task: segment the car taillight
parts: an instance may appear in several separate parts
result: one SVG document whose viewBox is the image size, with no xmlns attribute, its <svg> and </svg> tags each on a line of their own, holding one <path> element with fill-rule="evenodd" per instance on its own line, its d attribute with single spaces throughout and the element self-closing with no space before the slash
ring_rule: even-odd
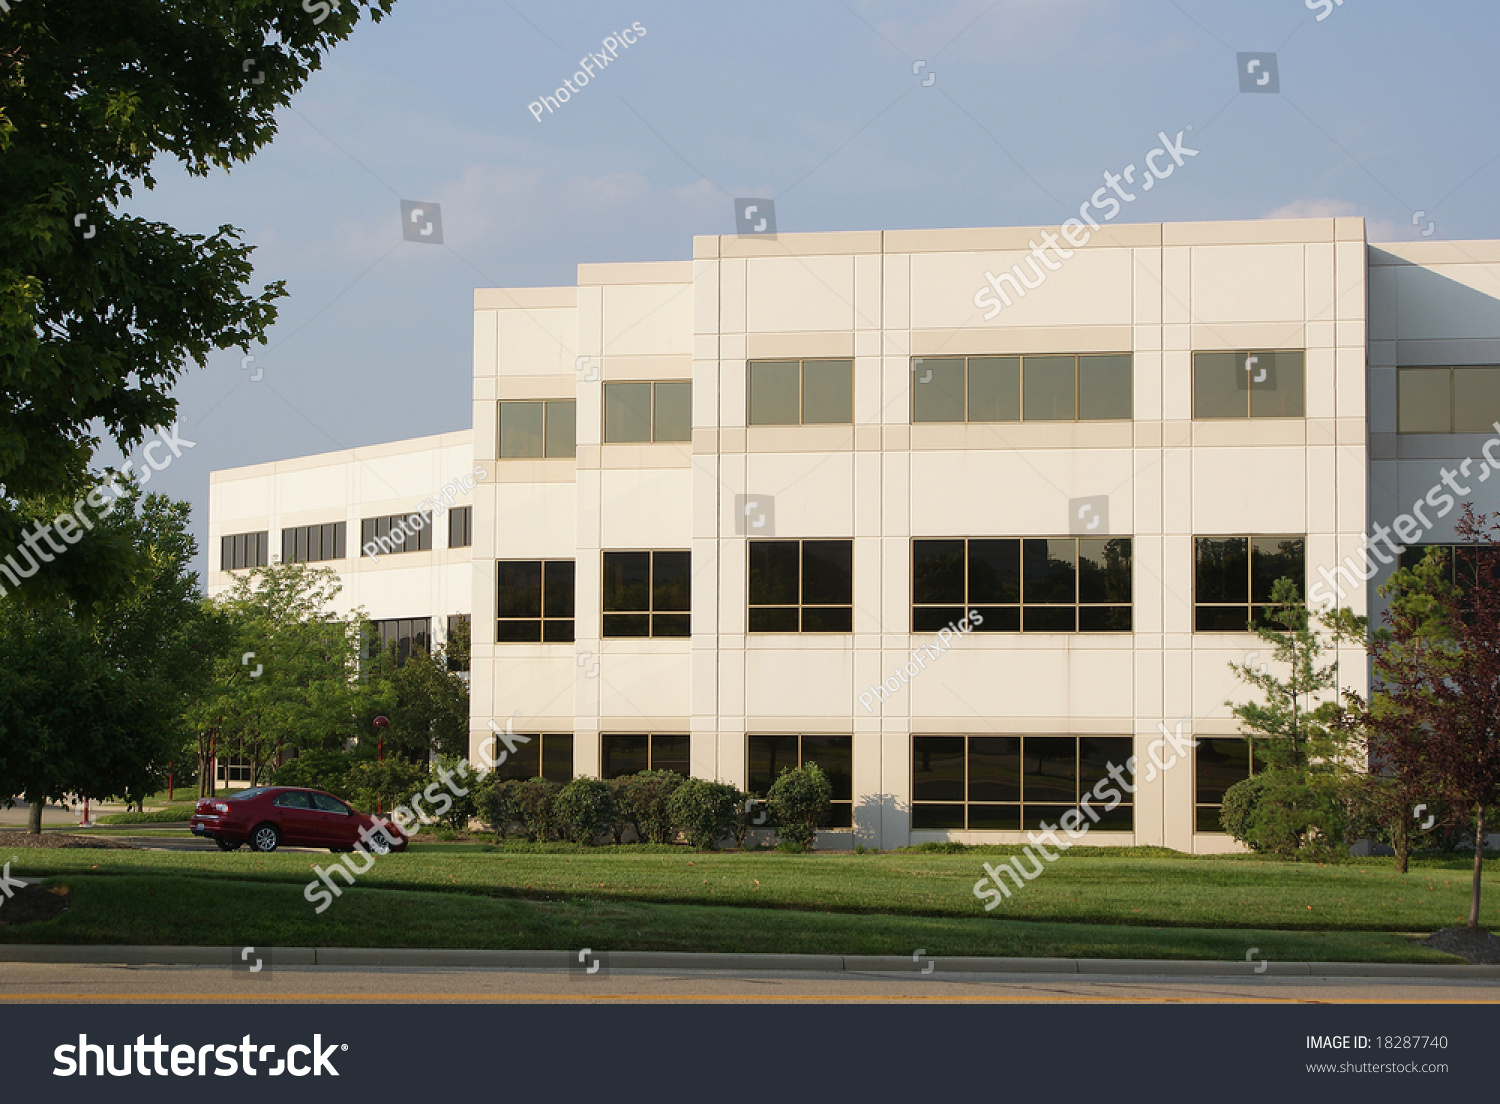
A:
<svg viewBox="0 0 1500 1104">
<path fill-rule="evenodd" d="M 219 814 L 227 814 L 229 811 L 229 806 L 226 804 L 221 802 L 217 802 L 212 805 L 212 809 Z"/>
</svg>

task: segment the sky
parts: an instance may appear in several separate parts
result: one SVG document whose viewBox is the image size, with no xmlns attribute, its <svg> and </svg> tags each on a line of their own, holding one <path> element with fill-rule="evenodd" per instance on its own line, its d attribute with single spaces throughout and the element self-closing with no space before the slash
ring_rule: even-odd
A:
<svg viewBox="0 0 1500 1104">
<path fill-rule="evenodd" d="M 132 200 L 127 210 L 202 234 L 231 223 L 256 247 L 254 288 L 283 279 L 289 292 L 264 348 L 217 353 L 178 383 L 180 438 L 194 442 L 149 487 L 191 502 L 200 547 L 206 536 L 210 471 L 470 427 L 472 306 L 475 287 L 573 285 L 578 263 L 689 259 L 692 235 L 734 233 L 735 197 L 773 198 L 779 232 L 1060 224 L 1114 174 L 1178 132 L 1198 156 L 1122 209 L 1119 223 L 1363 215 L 1372 241 L 1500 237 L 1492 197 L 1500 180 L 1499 70 L 1493 62 L 1500 7 L 1489 0 L 769 0 L 745 5 L 664 0 L 400 0 L 382 23 L 362 22 L 279 116 L 279 136 L 248 163 L 203 179 L 160 161 L 157 188 Z M 646 32 L 553 111 L 528 107 L 556 90 L 607 37 L 635 23 Z M 443 244 L 403 240 L 402 200 L 440 205 Z M 1247 76 L 1255 91 L 1241 92 L 1241 53 L 1275 54 Z"/>
</svg>

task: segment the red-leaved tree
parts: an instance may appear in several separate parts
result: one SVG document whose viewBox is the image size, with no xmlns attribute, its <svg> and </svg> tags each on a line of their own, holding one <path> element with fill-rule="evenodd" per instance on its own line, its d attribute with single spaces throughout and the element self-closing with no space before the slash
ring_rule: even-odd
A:
<svg viewBox="0 0 1500 1104">
<path fill-rule="evenodd" d="M 1372 753 L 1402 777 L 1469 812 L 1473 817 L 1475 848 L 1469 928 L 1478 928 L 1486 806 L 1500 802 L 1500 516 L 1476 514 L 1468 503 L 1456 526 L 1458 586 L 1454 587 L 1430 571 L 1403 574 L 1404 591 L 1386 615 L 1388 630 L 1371 641 L 1378 695 L 1385 697 L 1389 710 L 1371 720 Z"/>
</svg>

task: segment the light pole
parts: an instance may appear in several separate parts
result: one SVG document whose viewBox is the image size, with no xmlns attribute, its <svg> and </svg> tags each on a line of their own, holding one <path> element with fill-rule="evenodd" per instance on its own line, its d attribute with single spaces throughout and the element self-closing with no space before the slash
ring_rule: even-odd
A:
<svg viewBox="0 0 1500 1104">
<path fill-rule="evenodd" d="M 377 736 L 377 762 L 383 762 L 383 732 L 389 725 L 389 719 L 383 715 L 374 718 L 373 723 Z M 383 803 L 377 796 L 377 815 L 383 814 Z"/>
</svg>

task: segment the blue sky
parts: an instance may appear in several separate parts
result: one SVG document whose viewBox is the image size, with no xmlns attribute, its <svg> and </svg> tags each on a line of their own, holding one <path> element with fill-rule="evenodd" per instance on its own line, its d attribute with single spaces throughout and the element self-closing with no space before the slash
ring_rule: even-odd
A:
<svg viewBox="0 0 1500 1104">
<path fill-rule="evenodd" d="M 1500 238 L 1491 198 L 1500 179 L 1500 122 L 1492 108 L 1500 78 L 1492 59 L 1500 8 L 1490 0 L 1418 4 L 1387 0 L 784 0 L 737 5 L 646 0 L 401 0 L 382 24 L 362 23 L 282 114 L 275 143 L 235 172 L 195 180 L 163 162 L 158 189 L 134 200 L 130 210 L 200 233 L 233 223 L 256 245 L 257 285 L 284 278 L 291 296 L 249 371 L 236 350 L 217 355 L 179 384 L 182 436 L 197 443 L 150 485 L 193 503 L 198 539 L 205 535 L 209 471 L 467 427 L 471 416 L 471 298 L 474 287 L 572 284 L 578 262 L 687 259 L 692 235 L 734 232 L 734 196 L 773 197 L 780 231 L 1059 224 L 1114 173 L 1183 128 L 1199 156 L 1123 210 L 1119 222 L 1359 214 L 1369 220 L 1371 240 Z M 557 111 L 535 120 L 527 105 L 557 87 L 606 36 L 638 21 L 647 32 Z M 401 199 L 441 203 L 444 245 L 402 241 Z M 1236 54 L 1275 52 L 1280 93 L 1240 93 Z"/>
</svg>

